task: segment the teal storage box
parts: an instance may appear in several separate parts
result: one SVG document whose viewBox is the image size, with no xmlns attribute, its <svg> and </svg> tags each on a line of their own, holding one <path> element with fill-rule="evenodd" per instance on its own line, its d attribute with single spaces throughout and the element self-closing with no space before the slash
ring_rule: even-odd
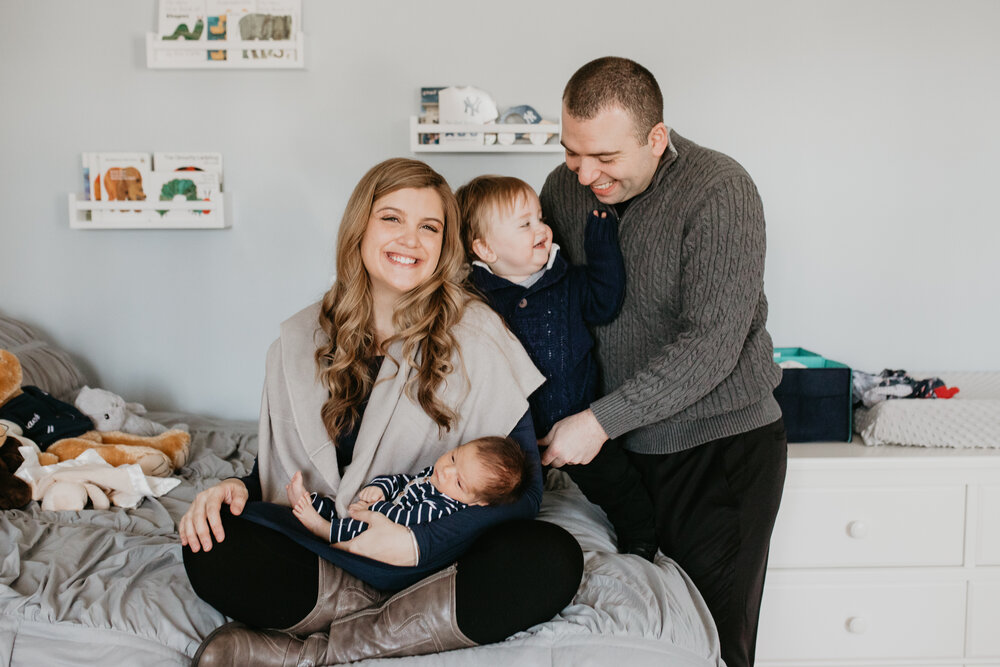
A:
<svg viewBox="0 0 1000 667">
<path fill-rule="evenodd" d="M 802 347 L 774 348 L 774 362 L 779 363 L 791 361 L 803 367 L 783 368 L 781 381 L 774 391 L 774 395 L 781 408 L 789 442 L 842 441 L 852 441 L 852 371 L 847 365 L 827 359 Z"/>
</svg>

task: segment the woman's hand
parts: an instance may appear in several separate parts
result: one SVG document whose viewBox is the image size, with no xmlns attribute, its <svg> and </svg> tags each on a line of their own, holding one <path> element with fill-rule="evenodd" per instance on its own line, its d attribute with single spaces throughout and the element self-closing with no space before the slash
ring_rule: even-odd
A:
<svg viewBox="0 0 1000 667">
<path fill-rule="evenodd" d="M 182 546 L 189 546 L 192 552 L 197 552 L 202 548 L 206 551 L 211 550 L 213 544 L 212 535 L 216 542 L 222 542 L 225 536 L 221 521 L 221 507 L 223 503 L 228 504 L 232 515 L 240 515 L 249 497 L 249 491 L 240 479 L 226 479 L 216 485 L 198 493 L 191 505 L 180 521 L 178 527 Z"/>
<path fill-rule="evenodd" d="M 413 537 L 407 527 L 393 522 L 385 515 L 366 509 L 362 503 L 356 502 L 349 507 L 350 518 L 368 523 L 369 528 L 356 537 L 346 542 L 333 543 L 334 547 L 392 565 L 403 566 L 413 566 L 417 564 L 417 554 L 415 553 Z"/>
</svg>

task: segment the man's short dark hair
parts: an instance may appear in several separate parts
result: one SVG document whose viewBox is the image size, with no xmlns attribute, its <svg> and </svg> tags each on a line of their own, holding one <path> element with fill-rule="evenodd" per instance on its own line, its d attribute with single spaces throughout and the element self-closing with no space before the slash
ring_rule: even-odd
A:
<svg viewBox="0 0 1000 667">
<path fill-rule="evenodd" d="M 478 499 L 489 505 L 502 505 L 517 502 L 523 496 L 534 473 L 534 469 L 522 448 L 510 437 L 488 436 L 466 443 L 476 447 L 476 458 L 485 468 L 487 481 L 482 488 L 476 489 Z"/>
<path fill-rule="evenodd" d="M 590 120 L 609 107 L 618 107 L 626 111 L 632 119 L 637 140 L 641 146 L 647 143 L 649 133 L 656 124 L 663 121 L 663 97 L 659 86 L 651 72 L 638 63 L 625 58 L 609 56 L 591 61 L 583 66 L 571 77 L 564 90 L 563 103 L 567 112 L 575 119 Z"/>
</svg>

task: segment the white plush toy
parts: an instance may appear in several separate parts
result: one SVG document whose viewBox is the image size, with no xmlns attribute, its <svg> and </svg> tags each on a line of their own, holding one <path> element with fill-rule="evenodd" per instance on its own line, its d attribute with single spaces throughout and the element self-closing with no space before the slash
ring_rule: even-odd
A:
<svg viewBox="0 0 1000 667">
<path fill-rule="evenodd" d="M 145 406 L 138 403 L 128 403 L 121 397 L 107 390 L 84 386 L 75 400 L 75 406 L 92 420 L 97 430 L 102 432 L 117 431 L 144 436 L 156 436 L 168 430 L 166 426 L 143 417 L 146 412 Z"/>
</svg>

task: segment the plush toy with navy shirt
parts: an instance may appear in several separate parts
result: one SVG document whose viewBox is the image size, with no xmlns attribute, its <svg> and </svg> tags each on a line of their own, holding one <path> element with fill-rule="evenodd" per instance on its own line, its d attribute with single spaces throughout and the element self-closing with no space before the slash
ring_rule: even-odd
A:
<svg viewBox="0 0 1000 667">
<path fill-rule="evenodd" d="M 594 343 L 588 327 L 605 324 L 615 319 L 625 295 L 625 271 L 617 234 L 618 221 L 614 211 L 593 211 L 588 218 L 585 235 L 586 266 L 569 265 L 552 240 L 552 231 L 543 221 L 538 197 L 528 184 L 514 177 L 480 176 L 456 191 L 462 209 L 464 242 L 473 268 L 469 279 L 519 339 L 547 381 L 529 399 L 536 435 L 542 438 L 558 420 L 586 409 L 598 395 L 600 377 L 593 351 Z M 651 499 L 623 450 L 609 441 L 590 463 L 563 467 L 590 500 L 603 508 L 617 533 L 619 552 L 638 554 L 651 561 L 657 550 Z"/>
</svg>

